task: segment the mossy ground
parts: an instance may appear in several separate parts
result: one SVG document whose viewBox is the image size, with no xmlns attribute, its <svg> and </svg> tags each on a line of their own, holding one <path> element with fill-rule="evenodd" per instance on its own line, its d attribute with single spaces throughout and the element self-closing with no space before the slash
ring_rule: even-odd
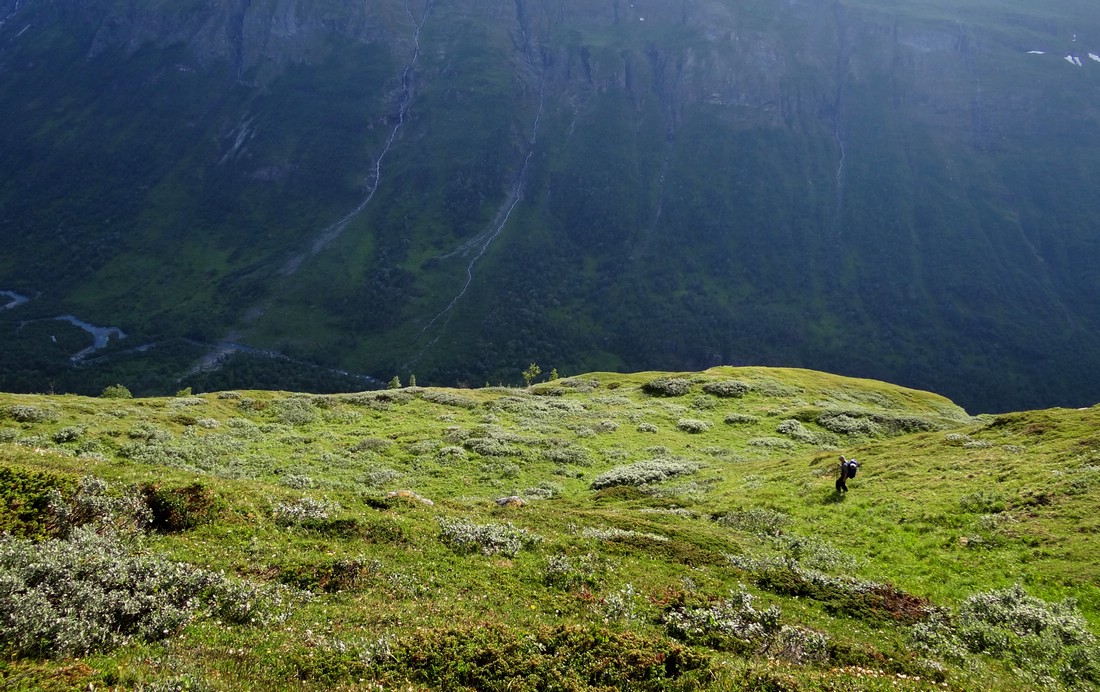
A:
<svg viewBox="0 0 1100 692">
<path fill-rule="evenodd" d="M 167 639 L 74 659 L 37 661 L 8 655 L 0 666 L 0 683 L 13 689 L 164 688 L 220 689 L 588 689 L 880 689 L 893 688 L 1014 689 L 1034 681 L 1002 660 L 976 654 L 948 661 L 914 650 L 912 626 L 937 609 L 953 609 L 973 594 L 1018 585 L 1050 603 L 1073 597 L 1095 633 L 1100 622 L 1100 548 L 1096 489 L 1100 482 L 1100 407 L 973 417 L 938 395 L 810 371 L 754 368 L 717 368 L 701 373 L 590 374 L 517 389 L 404 389 L 326 396 L 257 391 L 131 400 L 0 394 L 0 469 L 6 481 L 0 528 L 33 539 L 49 531 L 41 498 L 50 487 L 69 494 L 83 475 L 102 477 L 118 492 L 131 487 L 158 501 L 170 519 L 143 538 L 144 549 L 252 581 L 275 582 L 314 592 L 283 625 L 262 629 L 199 619 Z M 786 640 L 737 639 L 724 630 L 678 640 L 664 621 L 670 612 L 708 612 L 744 590 L 761 611 L 775 605 L 788 632 L 824 634 L 828 650 L 814 659 Z M 644 486 L 591 487 L 597 476 L 644 460 L 699 469 Z M 842 496 L 832 487 L 838 454 L 859 458 L 861 470 Z M 474 551 L 461 548 L 442 528 L 468 526 Z M 686 381 L 671 397 L 648 394 L 661 378 Z M 847 435 L 835 422 L 839 415 L 870 423 Z M 710 424 L 697 433 L 677 424 L 686 418 Z"/>
</svg>

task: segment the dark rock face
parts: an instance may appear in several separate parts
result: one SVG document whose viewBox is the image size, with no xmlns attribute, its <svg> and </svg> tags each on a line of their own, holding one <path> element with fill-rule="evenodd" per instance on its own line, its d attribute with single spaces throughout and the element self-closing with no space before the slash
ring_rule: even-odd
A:
<svg viewBox="0 0 1100 692">
<path fill-rule="evenodd" d="M 433 383 L 511 380 L 532 359 L 563 370 L 700 368 L 720 362 L 799 365 L 887 379 L 943 392 L 976 409 L 1091 403 L 1100 395 L 1099 363 L 1095 232 L 1099 61 L 1074 22 L 1093 26 L 1100 10 L 1065 2 L 1013 16 L 997 8 L 822 1 L 426 0 L 0 1 L 0 107 L 5 121 L 1 233 L 11 241 L 0 265 L 0 288 L 51 296 L 40 310 L 82 311 L 149 341 L 202 343 L 230 335 L 313 362 L 382 375 L 408 370 Z M 159 366 L 166 382 L 192 369 L 184 362 Z"/>
</svg>

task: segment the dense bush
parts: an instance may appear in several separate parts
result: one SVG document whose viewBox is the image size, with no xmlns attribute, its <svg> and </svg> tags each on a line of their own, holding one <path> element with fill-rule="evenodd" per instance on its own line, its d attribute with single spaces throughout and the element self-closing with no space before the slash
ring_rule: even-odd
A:
<svg viewBox="0 0 1100 692">
<path fill-rule="evenodd" d="M 815 444 L 819 442 L 819 436 L 812 431 L 804 427 L 801 422 L 795 419 L 786 419 L 777 425 L 776 432 L 791 438 L 797 441 L 809 444 Z"/>
<path fill-rule="evenodd" d="M 1100 683 L 1100 646 L 1072 599 L 1054 604 L 1028 595 L 1019 585 L 1005 589 L 975 594 L 964 601 L 953 620 L 942 618 L 912 628 L 916 645 L 929 652 L 958 660 L 964 652 L 981 653 L 1008 661 L 1039 685 L 1054 688 L 1061 686 L 1094 686 Z"/>
<path fill-rule="evenodd" d="M 685 604 L 676 604 L 666 610 L 662 620 L 670 636 L 690 644 L 701 644 L 714 649 L 766 655 L 799 663 L 824 660 L 828 657 L 828 640 L 825 635 L 811 630 L 780 624 L 781 612 L 775 605 L 761 611 L 753 606 L 754 596 L 742 590 L 731 594 L 730 598 L 700 606 L 691 607 Z"/>
<path fill-rule="evenodd" d="M 818 601 L 828 613 L 873 621 L 899 622 L 910 624 L 927 619 L 935 612 L 928 600 L 900 591 L 891 585 L 845 577 L 835 577 L 816 570 L 802 568 L 791 558 L 761 560 L 739 556 L 728 556 L 732 565 L 751 573 L 756 586 L 776 594 Z"/>
<path fill-rule="evenodd" d="M 595 587 L 599 585 L 610 569 L 610 563 L 604 558 L 591 552 L 581 556 L 571 557 L 564 555 L 551 556 L 548 560 L 543 575 L 543 580 L 548 585 L 566 589 L 584 586 Z"/>
<path fill-rule="evenodd" d="M 723 380 L 725 381 L 711 382 L 703 385 L 703 391 L 714 396 L 726 398 L 736 398 L 743 397 L 751 388 L 749 384 L 738 380 Z"/>
<path fill-rule="evenodd" d="M 51 491 L 49 506 L 51 532 L 57 536 L 66 537 L 79 527 L 89 526 L 101 533 L 132 533 L 146 530 L 152 519 L 152 514 L 146 500 L 138 493 L 128 490 L 120 492 L 112 491 L 107 482 L 96 477 L 86 476 L 80 480 L 75 492 L 67 498 L 58 490 Z"/>
<path fill-rule="evenodd" d="M 478 401 L 469 397 L 446 391 L 438 390 L 426 389 L 420 391 L 418 394 L 423 400 L 442 405 L 447 406 L 468 409 L 472 409 L 478 407 Z"/>
<path fill-rule="evenodd" d="M 828 411 L 819 415 L 816 420 L 817 424 L 831 432 L 844 435 L 852 435 L 875 436 L 882 433 L 882 427 L 869 418 L 852 412 L 834 411 Z"/>
<path fill-rule="evenodd" d="M 564 447 L 556 447 L 545 450 L 541 453 L 542 457 L 557 464 L 565 465 L 570 464 L 578 466 L 589 466 L 593 463 L 587 450 L 582 447 L 576 446 L 566 446 Z"/>
<path fill-rule="evenodd" d="M 542 541 L 542 537 L 523 529 L 517 528 L 509 522 L 504 524 L 475 524 L 466 520 L 441 517 L 437 520 L 440 526 L 440 540 L 459 552 L 480 552 L 486 555 L 501 554 L 514 558 L 522 548 L 534 546 Z"/>
<path fill-rule="evenodd" d="M 726 424 L 736 425 L 741 424 L 753 424 L 759 421 L 759 417 L 748 414 L 734 413 L 726 416 L 724 420 Z"/>
<path fill-rule="evenodd" d="M 740 509 L 736 511 L 716 516 L 715 521 L 726 526 L 761 536 L 770 536 L 779 535 L 791 521 L 790 516 L 785 513 L 765 508 L 751 508 L 747 510 Z"/>
<path fill-rule="evenodd" d="M 8 533 L 21 538 L 39 539 L 46 538 L 54 529 L 50 511 L 51 499 L 62 494 L 71 494 L 75 485 L 73 481 L 51 473 L 36 471 L 27 471 L 6 467 L 0 467 L 0 533 Z"/>
<path fill-rule="evenodd" d="M 5 411 L 6 416 L 18 422 L 25 423 L 40 423 L 49 422 L 57 419 L 58 415 L 56 411 L 31 405 L 16 404 L 8 407 Z"/>
<path fill-rule="evenodd" d="M 272 407 L 279 422 L 290 426 L 301 426 L 313 423 L 319 419 L 319 415 L 311 400 L 303 398 L 289 398 L 276 401 Z"/>
<path fill-rule="evenodd" d="M 277 523 L 284 525 L 297 524 L 309 520 L 324 520 L 329 518 L 331 512 L 339 511 L 341 507 L 338 503 L 304 497 L 289 501 L 276 503 L 273 509 L 273 514 Z"/>
<path fill-rule="evenodd" d="M 327 593 L 351 590 L 361 587 L 368 577 L 379 572 L 381 568 L 377 561 L 368 562 L 361 559 L 343 559 L 282 566 L 276 577 L 280 583 L 299 589 Z"/>
<path fill-rule="evenodd" d="M 702 420 L 686 418 L 682 418 L 677 421 L 676 427 L 680 430 L 692 434 L 697 434 L 705 432 L 710 429 L 710 424 Z"/>
<path fill-rule="evenodd" d="M 301 677 L 331 687 L 356 678 L 377 680 L 381 686 L 405 688 L 410 683 L 432 689 L 452 690 L 467 689 L 530 692 L 546 690 L 638 690 L 642 692 L 668 692 L 700 689 L 711 676 L 710 658 L 664 636 L 652 637 L 607 629 L 596 625 L 570 625 L 517 629 L 480 623 L 448 628 L 422 628 L 399 639 L 312 642 L 291 660 Z"/>
<path fill-rule="evenodd" d="M 132 393 L 126 386 L 119 384 L 104 387 L 100 395 L 101 398 L 126 399 L 132 399 Z"/>
<path fill-rule="evenodd" d="M 111 650 L 135 640 L 156 641 L 172 635 L 202 612 L 234 624 L 269 624 L 286 619 L 294 598 L 286 587 L 266 587 L 228 580 L 222 575 L 151 555 L 132 555 L 117 538 L 78 528 L 69 538 L 35 543 L 0 534 L 0 650 L 11 655 L 48 658 Z"/>
<path fill-rule="evenodd" d="M 662 377 L 650 381 L 643 384 L 642 388 L 645 393 L 655 396 L 672 397 L 682 396 L 690 392 L 692 385 L 691 381 L 683 378 L 667 377 Z"/>
<path fill-rule="evenodd" d="M 187 530 L 211 521 L 216 517 L 215 496 L 214 491 L 201 483 L 195 483 L 181 487 L 171 488 L 155 483 L 148 483 L 142 486 L 141 491 L 152 515 L 151 528 L 161 532 L 173 532 Z"/>
<path fill-rule="evenodd" d="M 702 466 L 696 463 L 658 459 L 654 459 L 614 468 L 600 475 L 592 481 L 590 487 L 595 490 L 619 485 L 640 486 L 663 481 L 674 477 L 696 473 Z"/>
</svg>

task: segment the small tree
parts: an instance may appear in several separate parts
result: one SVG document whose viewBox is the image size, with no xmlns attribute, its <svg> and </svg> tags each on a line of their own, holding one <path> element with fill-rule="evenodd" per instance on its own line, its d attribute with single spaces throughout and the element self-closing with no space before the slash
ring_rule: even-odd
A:
<svg viewBox="0 0 1100 692">
<path fill-rule="evenodd" d="M 132 392 L 126 387 L 120 384 L 115 384 L 117 385 L 108 386 L 101 392 L 101 398 L 132 399 Z"/>
<path fill-rule="evenodd" d="M 388 384 L 388 389 L 397 389 L 402 387 L 401 383 L 399 378 L 396 374 Z"/>
<path fill-rule="evenodd" d="M 417 386 L 416 381 L 415 374 L 410 374 L 408 385 L 410 387 L 415 387 Z"/>
<path fill-rule="evenodd" d="M 527 369 L 523 371 L 522 375 L 527 387 L 530 387 L 532 383 L 541 373 L 541 368 L 535 363 L 531 363 Z"/>
<path fill-rule="evenodd" d="M 555 381 L 559 379 L 559 375 L 557 369 L 553 368 L 548 377 L 548 381 Z"/>
</svg>

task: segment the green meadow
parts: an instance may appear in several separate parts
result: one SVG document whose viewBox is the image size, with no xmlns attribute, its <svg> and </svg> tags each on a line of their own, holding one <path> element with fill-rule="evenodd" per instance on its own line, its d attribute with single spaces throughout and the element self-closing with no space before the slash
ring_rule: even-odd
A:
<svg viewBox="0 0 1100 692">
<path fill-rule="evenodd" d="M 0 394 L 0 687 L 18 690 L 196 690 L 313 689 L 662 690 L 1094 689 L 1100 681 L 1100 538 L 1100 407 L 974 416 L 937 394 L 805 370 L 725 367 L 692 373 L 588 374 L 513 388 L 450 389 L 411 387 L 331 395 L 238 391 L 131 399 L 121 387 L 97 397 Z M 841 454 L 862 464 L 845 495 L 833 488 Z"/>
</svg>

